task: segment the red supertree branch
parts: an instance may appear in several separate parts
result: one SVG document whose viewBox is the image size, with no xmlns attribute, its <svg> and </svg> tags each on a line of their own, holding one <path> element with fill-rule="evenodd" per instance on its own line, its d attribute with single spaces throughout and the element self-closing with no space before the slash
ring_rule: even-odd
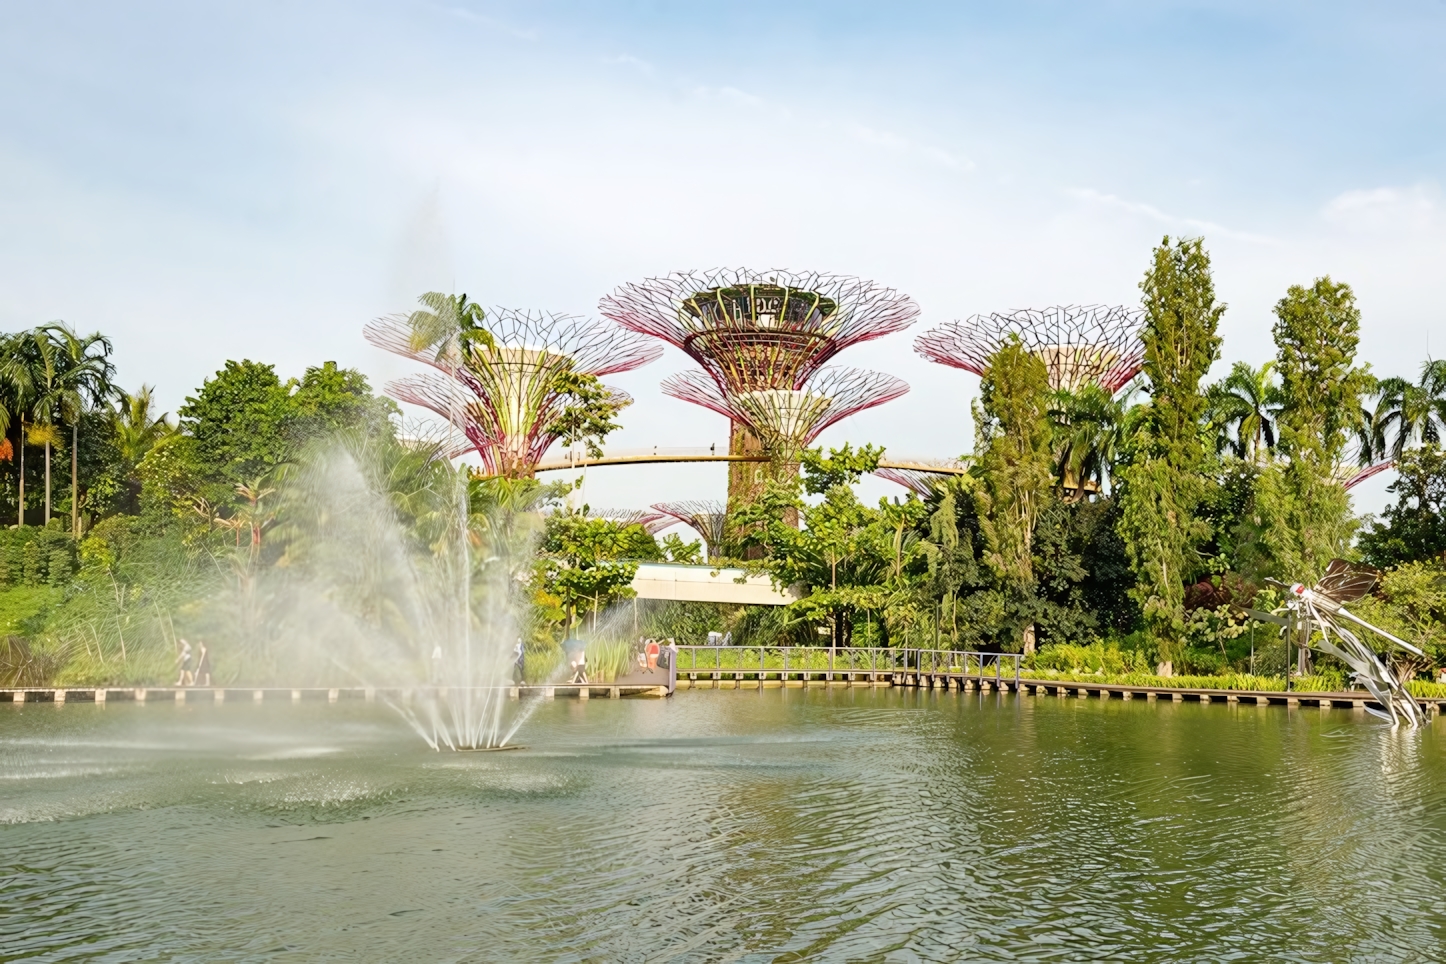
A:
<svg viewBox="0 0 1446 964">
<path fill-rule="evenodd" d="M 475 341 L 464 348 L 456 339 L 436 349 L 416 346 L 407 317 L 399 315 L 377 319 L 367 326 L 364 334 L 374 345 L 430 366 L 447 376 L 419 375 L 390 384 L 387 390 L 399 400 L 424 406 L 446 418 L 464 433 L 488 470 L 496 474 L 529 475 L 550 446 L 562 436 L 558 421 L 569 402 L 568 376 L 578 374 L 600 376 L 637 367 L 659 357 L 663 348 L 646 338 L 608 323 L 551 313 L 489 309 L 482 324 L 493 340 L 491 347 Z M 619 409 L 632 402 L 625 392 L 609 387 L 610 404 Z"/>
<path fill-rule="evenodd" d="M 996 351 L 1011 337 L 1018 337 L 1025 348 L 1044 360 L 1052 388 L 1074 389 L 1092 381 L 1113 394 L 1135 377 L 1144 362 L 1144 349 L 1140 337 L 1145 315 L 1138 308 L 1097 306 L 1065 306 L 972 316 L 966 320 L 949 322 L 916 338 L 915 351 L 931 361 L 983 375 Z"/>
<path fill-rule="evenodd" d="M 480 326 L 491 335 L 498 349 L 510 349 L 568 359 L 574 372 L 600 377 L 641 367 L 661 356 L 663 348 L 650 340 L 606 322 L 565 314 L 493 307 L 487 310 Z M 407 315 L 396 314 L 375 319 L 364 327 L 364 336 L 375 346 L 449 372 L 463 367 L 460 350 L 455 344 L 429 349 L 415 346 Z M 472 352 L 486 355 L 488 349 L 477 345 Z"/>
<path fill-rule="evenodd" d="M 665 394 L 703 406 L 749 426 L 757 435 L 770 455 L 791 460 L 829 426 L 848 416 L 902 396 L 909 390 L 907 383 L 887 374 L 831 366 L 820 371 L 799 390 L 770 389 L 736 392 L 723 390 L 704 373 L 692 370 L 671 376 L 662 383 Z"/>
<path fill-rule="evenodd" d="M 675 519 L 662 512 L 636 509 L 609 509 L 593 510 L 589 509 L 589 515 L 594 518 L 603 519 L 625 526 L 639 525 L 650 535 L 656 536 L 658 532 L 676 523 Z"/>
<path fill-rule="evenodd" d="M 709 500 L 690 500 L 678 502 L 653 504 L 652 508 L 690 526 L 701 536 L 707 547 L 710 557 L 717 556 L 724 540 L 727 516 L 725 504 Z"/>
</svg>

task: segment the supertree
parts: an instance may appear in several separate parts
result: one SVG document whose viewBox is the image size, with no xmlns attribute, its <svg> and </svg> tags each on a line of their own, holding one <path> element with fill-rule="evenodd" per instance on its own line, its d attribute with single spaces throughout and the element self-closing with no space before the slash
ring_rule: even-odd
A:
<svg viewBox="0 0 1446 964">
<path fill-rule="evenodd" d="M 691 355 L 724 397 L 739 398 L 758 392 L 798 392 L 837 353 L 853 345 L 901 330 L 912 324 L 920 309 L 907 295 L 859 278 L 819 273 L 720 268 L 707 271 L 681 272 L 622 286 L 601 302 L 600 313 L 626 328 L 667 341 Z M 721 407 L 709 405 L 733 419 L 729 450 L 731 455 L 773 455 L 764 440 L 753 432 L 750 419 L 737 418 Z M 730 471 L 729 498 L 748 498 L 757 489 L 758 472 L 736 465 Z"/>
<path fill-rule="evenodd" d="M 634 509 L 612 509 L 590 510 L 589 514 L 594 518 L 602 519 L 625 526 L 639 525 L 650 535 L 656 536 L 662 530 L 676 523 L 675 518 L 654 506 L 652 510 Z"/>
<path fill-rule="evenodd" d="M 798 389 L 762 389 L 740 392 L 723 389 L 704 373 L 693 369 L 669 377 L 661 384 L 665 394 L 709 408 L 747 426 L 760 441 L 764 450 L 775 463 L 795 466 L 803 450 L 829 426 L 850 415 L 900 397 L 910 389 L 905 382 L 887 374 L 833 366 L 819 370 Z"/>
<path fill-rule="evenodd" d="M 1050 388 L 1075 390 L 1087 383 L 1096 383 L 1112 395 L 1134 378 L 1144 362 L 1144 348 L 1140 338 L 1145 316 L 1139 308 L 1096 306 L 1062 306 L 974 316 L 962 321 L 955 320 L 924 333 L 915 340 L 915 351 L 931 361 L 983 375 L 993 355 L 1011 337 L 1018 337 L 1025 348 L 1042 359 L 1048 371 Z"/>
<path fill-rule="evenodd" d="M 909 489 L 922 498 L 927 498 L 954 472 L 932 471 L 922 466 L 936 466 L 941 469 L 961 469 L 964 464 L 961 460 L 927 459 L 911 459 L 917 465 L 881 467 L 874 470 L 874 475 Z"/>
<path fill-rule="evenodd" d="M 726 507 L 723 503 L 707 500 L 691 500 L 679 502 L 653 504 L 653 509 L 670 517 L 670 522 L 680 521 L 695 529 L 705 544 L 709 559 L 715 560 L 722 557 L 727 521 Z"/>
<path fill-rule="evenodd" d="M 393 315 L 377 319 L 364 328 L 365 338 L 379 347 L 430 366 L 437 370 L 390 382 L 385 388 L 394 398 L 433 410 L 461 430 L 468 441 L 448 454 L 476 450 L 487 473 L 511 477 L 530 476 L 549 446 L 570 434 L 571 415 L 588 387 L 580 384 L 577 376 L 599 376 L 631 370 L 658 358 L 662 347 L 608 323 L 562 314 L 495 308 L 487 311 L 479 327 L 491 338 L 490 347 L 482 338 L 450 339 L 438 351 L 419 346 L 408 315 Z M 631 403 L 631 398 L 620 390 L 603 386 L 597 405 L 614 412 Z"/>
</svg>

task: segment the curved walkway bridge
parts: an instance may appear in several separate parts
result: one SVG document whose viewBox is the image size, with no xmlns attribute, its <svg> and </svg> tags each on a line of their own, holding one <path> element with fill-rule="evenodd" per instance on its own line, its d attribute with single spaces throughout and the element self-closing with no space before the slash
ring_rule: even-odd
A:
<svg viewBox="0 0 1446 964">
<path fill-rule="evenodd" d="M 698 462 L 768 462 L 768 456 L 718 454 L 714 445 L 707 448 L 667 447 L 656 447 L 615 451 L 596 458 L 570 455 L 541 461 L 535 468 L 536 472 L 556 471 L 597 466 Z M 969 469 L 962 464 L 952 460 L 901 457 L 896 459 L 884 459 L 879 462 L 879 469 L 900 469 L 940 475 L 965 475 Z"/>
</svg>

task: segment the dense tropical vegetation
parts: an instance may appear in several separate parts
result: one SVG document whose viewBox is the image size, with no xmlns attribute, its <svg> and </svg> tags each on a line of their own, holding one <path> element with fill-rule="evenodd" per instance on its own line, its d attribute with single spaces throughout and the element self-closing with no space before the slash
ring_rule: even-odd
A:
<svg viewBox="0 0 1446 964">
<path fill-rule="evenodd" d="M 567 633 L 668 636 L 696 644 L 715 631 L 742 645 L 906 646 L 1024 652 L 1033 671 L 1139 679 L 1176 674 L 1281 678 L 1293 657 L 1272 628 L 1247 614 L 1276 604 L 1268 579 L 1311 581 L 1338 555 L 1384 569 L 1382 584 L 1360 612 L 1425 649 L 1429 658 L 1395 662 L 1403 676 L 1434 674 L 1446 651 L 1446 363 L 1427 360 L 1416 378 L 1376 378 L 1356 356 L 1361 317 L 1350 286 L 1325 277 L 1288 289 L 1275 307 L 1275 357 L 1258 367 L 1235 361 L 1214 384 L 1226 305 L 1216 297 L 1208 253 L 1200 239 L 1164 239 L 1141 281 L 1146 359 L 1141 377 L 1112 396 L 1095 385 L 1051 389 L 1043 364 L 1015 341 L 1000 348 L 982 382 L 969 475 L 941 479 L 929 493 L 863 502 L 858 484 L 885 454 L 874 446 L 804 452 L 800 474 L 775 473 L 753 503 L 731 506 L 728 544 L 713 548 L 592 515 L 567 486 L 523 478 L 482 478 L 446 458 L 456 439 L 409 422 L 357 372 L 326 362 L 285 380 L 267 363 L 229 360 L 171 415 L 157 411 L 149 385 L 127 393 L 117 384 L 110 341 L 54 322 L 0 340 L 0 633 L 0 682 L 159 681 L 172 674 L 180 637 L 206 637 L 222 680 L 315 677 L 358 672 L 356 638 L 368 641 L 365 659 L 416 660 L 456 611 L 447 586 L 463 586 L 469 620 L 508 623 L 542 666 Z M 782 610 L 680 603 L 635 606 L 629 586 L 641 560 L 698 563 L 717 556 L 806 592 Z M 462 298 L 432 294 L 412 317 L 418 351 L 487 340 L 480 308 Z M 617 426 L 618 406 L 596 384 L 569 384 L 568 437 L 593 447 Z M 1395 462 L 1394 503 L 1378 518 L 1357 518 L 1344 485 L 1354 473 L 1384 460 Z M 1321 660 L 1295 669 L 1329 677 L 1340 668 Z"/>
</svg>

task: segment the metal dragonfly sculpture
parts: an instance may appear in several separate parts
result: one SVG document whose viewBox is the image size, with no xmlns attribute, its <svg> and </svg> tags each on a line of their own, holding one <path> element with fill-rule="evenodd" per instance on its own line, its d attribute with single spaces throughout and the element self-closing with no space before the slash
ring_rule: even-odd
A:
<svg viewBox="0 0 1446 964">
<path fill-rule="evenodd" d="M 1268 580 L 1288 590 L 1285 608 L 1291 617 L 1288 629 L 1300 634 L 1293 640 L 1299 646 L 1311 648 L 1338 658 L 1350 668 L 1354 679 L 1364 685 L 1380 704 L 1383 712 L 1367 707 L 1368 711 L 1396 726 L 1405 723 L 1413 727 L 1427 722 L 1420 706 L 1390 668 L 1358 635 L 1360 629 L 1368 630 L 1411 653 L 1425 656 L 1417 647 L 1361 619 L 1344 608 L 1344 604 L 1361 599 L 1373 590 L 1382 574 L 1374 568 L 1337 559 L 1332 560 L 1318 582 L 1310 588 L 1300 583 L 1290 585 Z"/>
</svg>

